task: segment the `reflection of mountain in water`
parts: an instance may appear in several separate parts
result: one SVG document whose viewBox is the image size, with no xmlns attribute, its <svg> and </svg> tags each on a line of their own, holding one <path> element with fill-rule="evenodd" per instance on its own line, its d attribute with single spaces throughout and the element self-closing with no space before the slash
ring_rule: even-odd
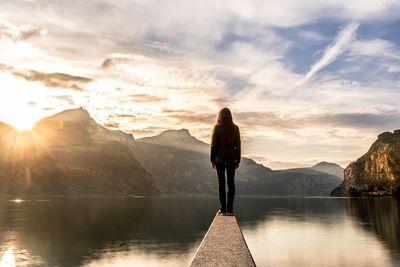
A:
<svg viewBox="0 0 400 267">
<path fill-rule="evenodd" d="M 285 219 L 303 221 L 310 219 L 319 221 L 330 224 L 337 222 L 339 219 L 343 219 L 347 216 L 344 211 L 344 199 L 322 198 L 314 199 L 316 198 L 237 198 L 236 203 L 237 216 L 240 223 L 241 224 L 251 227 L 277 217 L 280 219 Z"/>
<path fill-rule="evenodd" d="M 115 199 L 62 199 L 45 202 L 28 201 L 18 204 L 0 200 L 0 256 L 10 247 L 16 247 L 18 251 L 27 250 L 32 257 L 44 258 L 49 266 L 79 266 L 86 260 L 93 259 L 93 255 L 99 255 L 104 251 L 128 251 L 133 249 L 146 253 L 152 253 L 158 255 L 167 255 L 173 253 L 182 254 L 187 253 L 200 242 L 210 223 L 217 207 L 215 199 L 205 199 L 190 201 L 177 198 L 161 199 L 163 198 Z"/>
<path fill-rule="evenodd" d="M 349 216 L 359 221 L 361 226 L 377 235 L 389 249 L 392 253 L 394 258 L 398 261 L 400 260 L 400 201 L 395 198 L 358 198 L 356 199 L 346 199 L 346 204 L 348 215 Z"/>
<path fill-rule="evenodd" d="M 30 200 L 18 204 L 0 198 L 0 258 L 10 247 L 14 250 L 16 259 L 24 263 L 43 262 L 35 266 L 77 266 L 100 259 L 107 258 L 106 254 L 121 253 L 134 258 L 144 254 L 146 258 L 155 257 L 163 264 L 163 259 L 169 259 L 178 255 L 180 260 L 178 264 L 185 265 L 185 261 L 189 261 L 209 226 L 218 206 L 218 200 L 214 198 L 187 198 L 150 198 L 56 199 L 46 202 Z M 366 245 L 369 240 L 377 240 L 386 247 L 383 252 L 388 254 L 394 263 L 400 262 L 399 256 L 400 224 L 399 219 L 400 213 L 398 200 L 392 199 L 303 198 L 250 198 L 238 197 L 235 201 L 235 211 L 246 238 L 246 233 L 284 224 L 299 237 L 307 236 L 301 227 L 308 226 L 318 238 L 318 233 L 329 234 L 338 245 L 353 239 L 345 234 L 353 234 L 354 238 L 361 237 L 350 244 L 346 243 L 348 248 L 354 249 L 347 257 L 348 262 L 353 262 L 353 252 L 359 255 L 372 249 L 357 248 L 359 244 Z M 315 243 L 305 240 L 297 251 L 302 258 L 305 250 L 311 257 L 303 262 L 314 261 Z M 270 243 L 272 236 L 260 236 L 260 248 L 255 254 L 265 254 L 265 242 L 274 247 L 275 243 Z M 333 255 L 342 255 L 344 248 L 331 247 Z M 363 238 L 363 228 L 377 236 L 376 238 L 369 234 L 367 238 Z M 328 246 L 332 239 L 319 237 L 318 242 L 325 242 Z M 291 243 L 292 237 L 286 234 L 286 240 Z M 281 248 L 284 252 L 288 243 L 283 243 Z M 279 231 L 274 238 L 282 238 Z M 259 264 L 268 264 L 269 258 Z M 334 239 L 334 233 L 338 233 L 338 237 Z M 360 223 L 348 224 L 348 221 Z M 364 239 L 365 243 L 356 243 Z"/>
</svg>

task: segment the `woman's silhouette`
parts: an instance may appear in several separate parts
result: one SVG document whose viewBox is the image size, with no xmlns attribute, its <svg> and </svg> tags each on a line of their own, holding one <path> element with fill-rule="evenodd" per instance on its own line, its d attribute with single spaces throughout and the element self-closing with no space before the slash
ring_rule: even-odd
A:
<svg viewBox="0 0 400 267">
<path fill-rule="evenodd" d="M 211 145 L 211 152 L 210 159 L 213 168 L 217 170 L 219 186 L 219 191 L 220 207 L 219 214 L 224 215 L 233 215 L 233 205 L 235 193 L 235 185 L 234 181 L 235 171 L 239 167 L 241 155 L 241 144 L 239 127 L 235 124 L 234 124 L 231 112 L 228 108 L 222 108 L 218 114 L 217 122 L 213 129 Z M 225 169 L 227 174 L 228 194 L 228 198 L 226 201 L 225 180 Z"/>
</svg>

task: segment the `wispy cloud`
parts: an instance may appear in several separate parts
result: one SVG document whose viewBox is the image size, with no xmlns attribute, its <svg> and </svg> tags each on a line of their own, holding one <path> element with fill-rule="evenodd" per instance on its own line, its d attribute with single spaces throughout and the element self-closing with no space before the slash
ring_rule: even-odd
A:
<svg viewBox="0 0 400 267">
<path fill-rule="evenodd" d="M 130 54 L 115 53 L 108 55 L 101 65 L 102 68 L 108 68 L 114 65 L 119 64 L 127 63 L 134 57 Z"/>
<path fill-rule="evenodd" d="M 350 51 L 351 55 L 360 56 L 380 57 L 379 58 L 385 57 L 396 60 L 400 60 L 400 52 L 393 43 L 389 41 L 381 39 L 373 39 L 371 40 L 359 40 L 354 42 L 351 47 Z"/>
<path fill-rule="evenodd" d="M 48 31 L 46 29 L 38 26 L 32 25 L 26 25 L 18 26 L 11 23 L 5 20 L 0 19 L 0 39 L 6 39 L 10 40 L 14 42 L 22 41 L 26 41 L 34 37 L 40 36 L 45 34 Z"/>
<path fill-rule="evenodd" d="M 18 72 L 13 74 L 20 77 L 21 77 L 29 81 L 39 82 L 43 83 L 46 87 L 54 87 L 70 89 L 80 91 L 84 90 L 83 85 L 93 81 L 91 78 L 76 76 L 68 74 L 62 73 L 46 73 L 34 70 L 30 70 L 25 72 Z"/>
<path fill-rule="evenodd" d="M 312 78 L 316 73 L 336 60 L 336 58 L 348 48 L 348 46 L 355 38 L 356 33 L 359 26 L 359 23 L 354 22 L 349 24 L 342 30 L 339 33 L 335 39 L 335 41 L 328 46 L 325 50 L 322 57 L 315 63 L 311 67 L 309 71 L 298 83 L 298 85 L 302 85 Z"/>
<path fill-rule="evenodd" d="M 70 89 L 78 91 L 84 91 L 84 85 L 94 81 L 92 78 L 85 77 L 72 75 L 69 74 L 56 72 L 52 73 L 48 73 L 30 69 L 31 70 L 19 70 L 11 66 L 0 64 L 0 71 L 5 71 L 10 73 L 16 77 L 22 78 L 28 81 L 35 82 L 39 82 L 48 87 L 52 87 Z"/>
<path fill-rule="evenodd" d="M 400 65 L 390 65 L 387 69 L 388 72 L 393 73 L 400 73 Z"/>
<path fill-rule="evenodd" d="M 322 41 L 326 39 L 327 38 L 323 36 L 319 33 L 314 31 L 300 31 L 298 34 L 298 36 L 307 40 L 314 41 Z"/>
<path fill-rule="evenodd" d="M 143 93 L 139 93 L 141 94 L 137 94 L 129 95 L 121 97 L 119 101 L 122 103 L 147 103 L 151 102 L 156 103 L 162 102 L 166 100 L 167 100 L 167 98 L 161 96 Z"/>
<path fill-rule="evenodd" d="M 72 97 L 68 95 L 61 95 L 59 96 L 54 96 L 54 98 L 55 98 L 70 105 L 74 106 L 75 104 L 75 102 L 74 102 Z"/>
</svg>

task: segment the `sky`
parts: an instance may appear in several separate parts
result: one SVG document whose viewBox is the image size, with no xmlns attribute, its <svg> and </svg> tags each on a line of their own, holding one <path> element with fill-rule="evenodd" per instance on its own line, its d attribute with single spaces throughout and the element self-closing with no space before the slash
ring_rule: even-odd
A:
<svg viewBox="0 0 400 267">
<path fill-rule="evenodd" d="M 131 133 L 137 138 L 154 135 L 168 129 L 188 128 L 192 135 L 208 143 L 217 112 L 224 107 L 229 107 L 241 131 L 243 155 L 274 169 L 309 166 L 322 161 L 336 162 L 344 167 L 366 152 L 379 133 L 400 128 L 400 16 L 400 1 L 396 0 L 303 0 L 189 1 L 121 0 L 117 1 L 95 0 L 88 1 L 68 0 L 1 0 L 0 5 L 0 121 L 22 128 L 32 125 L 35 121 L 66 109 L 85 107 L 97 122 L 110 129 L 118 129 Z"/>
</svg>

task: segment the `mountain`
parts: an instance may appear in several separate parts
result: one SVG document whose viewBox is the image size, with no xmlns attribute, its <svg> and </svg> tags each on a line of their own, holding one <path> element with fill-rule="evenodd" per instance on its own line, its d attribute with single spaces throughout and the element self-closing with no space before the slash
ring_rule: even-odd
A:
<svg viewBox="0 0 400 267">
<path fill-rule="evenodd" d="M 216 172 L 211 166 L 209 159 L 210 145 L 197 139 L 186 129 L 165 131 L 155 136 L 135 140 L 131 134 L 107 129 L 98 124 L 85 109 L 79 108 L 64 111 L 38 121 L 32 131 L 20 132 L 6 124 L 0 123 L 0 194 L 93 195 L 216 195 L 218 186 Z M 296 169 L 275 171 L 244 156 L 235 178 L 237 194 L 248 195 L 293 196 L 325 196 L 341 183 L 341 178 L 313 169 Z"/>
<path fill-rule="evenodd" d="M 372 144 L 368 152 L 354 162 L 350 163 L 344 172 L 344 182 L 332 192 L 332 196 L 378 196 L 393 195 L 400 196 L 400 130 L 396 130 L 393 132 L 385 132 L 379 135 L 377 140 Z"/>
<path fill-rule="evenodd" d="M 160 193 L 153 177 L 146 171 L 134 157 L 133 148 L 135 140 L 133 136 L 119 131 L 113 131 L 105 128 L 96 123 L 86 110 L 80 108 L 65 111 L 38 121 L 31 131 L 20 132 L 4 123 L 0 125 L 0 194 L 35 194 L 58 195 L 152 195 Z"/>
<path fill-rule="evenodd" d="M 311 169 L 322 172 L 330 174 L 338 177 L 342 179 L 344 178 L 344 167 L 343 169 L 340 165 L 333 163 L 331 163 L 323 161 L 311 167 Z"/>
<path fill-rule="evenodd" d="M 162 192 L 167 195 L 172 194 L 217 194 L 217 179 L 215 170 L 211 168 L 209 160 L 209 145 L 193 137 L 187 129 L 179 130 L 168 130 L 156 136 L 137 139 L 135 143 L 135 155 L 138 160 L 155 178 Z M 311 195 L 315 196 L 328 195 L 332 189 L 340 184 L 341 179 L 335 176 L 325 173 L 309 169 L 307 174 L 303 171 L 290 170 L 280 171 L 274 171 L 269 168 L 257 163 L 251 159 L 243 157 L 240 166 L 235 177 L 237 194 L 286 196 L 293 195 Z"/>
</svg>

